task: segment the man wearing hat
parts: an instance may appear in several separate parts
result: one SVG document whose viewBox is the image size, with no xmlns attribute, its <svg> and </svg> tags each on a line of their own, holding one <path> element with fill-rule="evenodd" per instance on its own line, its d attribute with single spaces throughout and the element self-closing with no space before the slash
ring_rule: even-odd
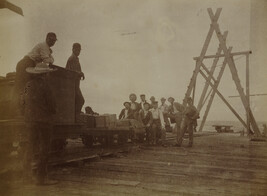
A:
<svg viewBox="0 0 267 196">
<path fill-rule="evenodd" d="M 137 98 L 136 94 L 133 93 L 129 95 L 130 103 L 131 110 L 133 111 L 134 119 L 138 120 L 139 111 L 140 109 L 140 105 L 136 102 Z"/>
<path fill-rule="evenodd" d="M 184 134 L 187 130 L 188 131 L 189 137 L 189 142 L 188 147 L 192 147 L 193 143 L 193 126 L 195 122 L 195 120 L 199 118 L 199 113 L 195 106 L 193 105 L 193 101 L 191 97 L 187 97 L 189 98 L 186 98 L 187 105 L 183 113 L 183 118 L 182 120 L 180 132 L 178 133 L 177 142 L 177 146 L 181 146 L 183 139 Z"/>
<path fill-rule="evenodd" d="M 150 97 L 151 105 L 150 103 L 150 108 L 153 108 L 153 104 L 156 100 L 154 96 L 152 96 Z"/>
<path fill-rule="evenodd" d="M 163 115 L 161 111 L 158 107 L 158 102 L 156 101 L 154 101 L 152 106 L 154 108 L 150 109 L 150 111 L 152 115 L 151 122 L 150 121 L 151 129 L 151 144 L 157 144 L 159 142 L 159 138 L 161 138 L 162 132 L 165 128 L 165 124 Z M 164 142 L 163 140 L 162 142 Z"/>
<path fill-rule="evenodd" d="M 153 120 L 152 118 L 152 114 L 150 110 L 149 112 L 150 106 L 150 104 L 146 102 L 144 104 L 144 108 L 139 111 L 139 121 L 145 126 L 146 134 L 146 142 L 148 143 L 152 142 L 150 140 L 151 137 L 150 124 Z"/>
<path fill-rule="evenodd" d="M 85 101 L 81 91 L 80 88 L 80 80 L 84 80 L 85 78 L 84 74 L 81 69 L 81 66 L 79 61 L 79 57 L 81 50 L 81 45 L 78 43 L 74 43 L 72 49 L 72 54 L 69 58 L 66 65 L 66 69 L 68 69 L 76 72 L 77 73 L 75 83 L 75 107 L 76 117 L 76 121 L 79 119 L 82 107 L 83 107 Z"/>
<path fill-rule="evenodd" d="M 122 119 L 134 119 L 134 112 L 132 111 L 130 102 L 124 102 L 124 104 L 123 104 L 125 108 L 121 110 L 119 117 L 120 121 Z"/>
<path fill-rule="evenodd" d="M 141 94 L 140 97 L 141 100 L 140 105 L 140 109 L 144 109 L 144 104 L 148 102 L 146 100 L 145 94 Z"/>
<path fill-rule="evenodd" d="M 164 119 L 166 131 L 172 132 L 171 131 L 171 129 L 169 119 L 168 120 L 169 107 L 166 103 L 165 104 L 166 100 L 163 96 L 161 99 L 161 105 L 159 107 L 160 110 L 162 111 Z M 163 137 L 165 137 L 164 135 Z"/>
<path fill-rule="evenodd" d="M 16 67 L 16 75 L 14 91 L 15 99 L 15 107 L 19 107 L 20 98 L 23 93 L 24 88 L 26 83 L 30 80 L 30 74 L 26 72 L 26 68 L 29 67 L 33 67 L 38 63 L 44 62 L 45 63 L 49 64 L 53 64 L 54 60 L 52 53 L 51 47 L 54 46 L 55 43 L 57 39 L 56 34 L 52 32 L 49 32 L 46 37 L 46 38 L 45 42 L 39 43 L 21 60 L 18 63 Z M 18 111 L 16 111 L 17 115 L 21 113 Z"/>
<path fill-rule="evenodd" d="M 47 168 L 49 155 L 50 139 L 53 127 L 51 123 L 53 119 L 52 115 L 56 113 L 56 109 L 55 100 L 51 91 L 46 81 L 46 74 L 51 72 L 56 70 L 49 67 L 46 63 L 39 63 L 34 67 L 29 67 L 25 70 L 31 75 L 31 80 L 27 82 L 24 92 L 23 99 L 23 104 L 22 106 L 26 124 L 28 128 L 29 140 L 26 151 L 24 159 L 24 171 L 26 172 L 25 179 L 31 180 L 31 163 L 35 153 L 36 149 L 38 150 L 38 158 L 36 166 L 36 176 L 37 184 L 43 185 L 44 184 L 53 184 L 57 182 L 47 179 Z"/>
<path fill-rule="evenodd" d="M 182 113 L 184 110 L 184 109 L 183 105 L 177 102 L 175 102 L 175 99 L 173 97 L 169 97 L 168 100 L 170 104 L 169 107 L 168 111 L 169 111 L 168 117 L 170 118 L 171 123 L 176 123 L 176 127 L 177 135 L 180 131 L 180 127 L 182 119 Z"/>
</svg>

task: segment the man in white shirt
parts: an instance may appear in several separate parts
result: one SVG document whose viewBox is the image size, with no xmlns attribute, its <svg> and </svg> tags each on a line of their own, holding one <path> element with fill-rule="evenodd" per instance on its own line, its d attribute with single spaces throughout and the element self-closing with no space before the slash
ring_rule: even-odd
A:
<svg viewBox="0 0 267 196">
<path fill-rule="evenodd" d="M 32 51 L 27 54 L 23 59 L 19 61 L 16 67 L 16 75 L 14 91 L 14 97 L 16 110 L 16 114 L 20 116 L 20 98 L 23 93 L 24 88 L 26 84 L 30 79 L 30 74 L 26 72 L 26 68 L 31 67 L 35 67 L 36 64 L 39 63 L 43 62 L 49 64 L 53 64 L 54 60 L 52 56 L 52 51 L 50 47 L 54 46 L 55 43 L 57 39 L 56 34 L 52 32 L 51 32 L 47 34 L 45 42 L 37 44 L 32 50 Z"/>
<path fill-rule="evenodd" d="M 140 97 L 141 100 L 140 105 L 140 109 L 143 109 L 144 111 L 144 104 L 148 103 L 147 102 L 146 99 L 145 94 L 141 94 Z"/>
<path fill-rule="evenodd" d="M 161 105 L 159 107 L 160 110 L 162 111 L 164 119 L 166 131 L 171 132 L 171 129 L 169 119 L 168 120 L 169 107 L 166 103 L 165 104 L 166 100 L 163 96 L 161 99 Z"/>
<path fill-rule="evenodd" d="M 165 133 L 165 124 L 163 115 L 162 111 L 158 108 L 158 102 L 156 101 L 154 101 L 152 107 L 153 107 L 150 111 L 152 115 L 151 121 L 150 126 L 151 124 L 151 140 L 152 144 L 157 144 L 159 142 L 159 138 L 161 138 L 162 142 L 164 142 L 166 136 Z"/>
</svg>

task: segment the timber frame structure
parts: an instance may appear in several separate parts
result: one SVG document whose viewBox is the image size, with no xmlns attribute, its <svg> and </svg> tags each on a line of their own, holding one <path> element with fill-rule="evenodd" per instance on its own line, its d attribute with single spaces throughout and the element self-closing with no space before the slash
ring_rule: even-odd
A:
<svg viewBox="0 0 267 196">
<path fill-rule="evenodd" d="M 218 8 L 214 14 L 211 8 L 207 9 L 211 21 L 211 24 L 201 52 L 199 57 L 194 57 L 196 64 L 194 71 L 185 95 L 185 99 L 183 101 L 183 105 L 186 106 L 186 98 L 192 96 L 194 101 L 195 94 L 196 82 L 198 74 L 200 73 L 206 81 L 197 106 L 199 113 L 207 100 L 209 99 L 206 110 L 203 116 L 199 131 L 202 131 L 204 125 L 208 115 L 211 105 L 216 93 L 226 105 L 233 113 L 247 130 L 248 133 L 253 133 L 257 136 L 261 135 L 255 119 L 252 112 L 250 107 L 249 92 L 249 54 L 251 54 L 251 51 L 238 52 L 232 53 L 232 47 L 227 47 L 226 40 L 228 32 L 226 31 L 222 34 L 218 23 L 218 19 L 223 8 Z M 245 109 L 246 113 L 246 123 L 229 103 L 218 89 L 219 84 L 226 66 L 228 64 L 230 71 L 243 105 Z M 246 95 L 241 85 L 237 70 L 233 56 L 237 56 L 238 55 L 245 55 L 246 59 Z M 213 34 L 215 32 L 217 37 L 219 41 L 219 46 L 215 55 L 206 55 L 207 50 Z M 220 57 L 224 58 L 223 64 L 220 68 L 217 78 L 214 77 L 214 73 L 218 62 Z M 202 61 L 209 58 L 213 58 L 213 62 L 210 71 Z M 211 86 L 211 90 L 206 97 L 209 86 Z"/>
</svg>

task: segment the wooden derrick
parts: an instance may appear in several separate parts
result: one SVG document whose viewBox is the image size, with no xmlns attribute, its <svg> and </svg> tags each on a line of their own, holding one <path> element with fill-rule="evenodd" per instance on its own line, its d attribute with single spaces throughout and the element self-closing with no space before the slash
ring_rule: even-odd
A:
<svg viewBox="0 0 267 196">
<path fill-rule="evenodd" d="M 247 51 L 239 52 L 232 53 L 232 47 L 227 47 L 226 43 L 226 39 L 228 32 L 226 31 L 222 34 L 219 27 L 218 21 L 222 8 L 216 9 L 215 15 L 210 7 L 207 9 L 211 22 L 210 28 L 209 30 L 202 49 L 199 57 L 194 57 L 194 60 L 196 60 L 196 66 L 186 92 L 185 97 L 183 101 L 183 105 L 186 105 L 186 98 L 191 96 L 193 90 L 193 97 L 195 98 L 194 92 L 195 92 L 197 76 L 200 73 L 206 81 L 197 106 L 199 113 L 207 100 L 208 100 L 207 107 L 203 116 L 199 131 L 202 131 L 215 95 L 216 93 L 233 113 L 238 119 L 247 129 L 248 132 L 253 132 L 257 136 L 261 135 L 255 119 L 252 112 L 250 107 L 249 94 L 249 54 L 251 54 L 251 51 Z M 224 97 L 218 89 L 219 84 L 223 75 L 226 65 L 228 65 L 237 90 L 241 99 L 241 100 L 246 112 L 246 116 L 247 120 L 245 122 Z M 238 55 L 246 55 L 246 94 L 242 88 L 233 56 L 237 56 Z M 219 46 L 215 55 L 206 55 L 207 50 L 214 31 L 219 41 Z M 214 74 L 218 62 L 221 57 L 225 58 L 216 80 Z M 213 58 L 213 62 L 210 70 L 204 65 L 203 61 L 208 58 Z M 210 93 L 206 96 L 209 85 L 211 89 Z M 201 68 L 204 70 L 202 72 Z"/>
</svg>

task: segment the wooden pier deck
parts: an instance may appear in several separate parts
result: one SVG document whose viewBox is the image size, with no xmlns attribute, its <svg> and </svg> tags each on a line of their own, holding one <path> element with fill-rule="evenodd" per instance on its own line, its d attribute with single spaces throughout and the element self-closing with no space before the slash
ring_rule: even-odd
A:
<svg viewBox="0 0 267 196">
<path fill-rule="evenodd" d="M 156 147 L 142 146 L 128 154 L 122 153 L 114 157 L 110 157 L 91 161 L 87 161 L 82 164 L 71 165 L 55 168 L 50 172 L 50 176 L 60 181 L 58 185 L 49 186 L 21 185 L 17 184 L 12 186 L 12 190 L 8 191 L 9 195 L 46 195 L 122 195 L 217 195 L 267 195 L 267 142 L 250 142 L 248 138 L 242 137 L 235 133 L 222 133 L 194 138 L 194 145 L 191 149 L 186 147 L 187 140 L 184 146 L 179 148 L 174 146 L 162 147 Z"/>
</svg>

